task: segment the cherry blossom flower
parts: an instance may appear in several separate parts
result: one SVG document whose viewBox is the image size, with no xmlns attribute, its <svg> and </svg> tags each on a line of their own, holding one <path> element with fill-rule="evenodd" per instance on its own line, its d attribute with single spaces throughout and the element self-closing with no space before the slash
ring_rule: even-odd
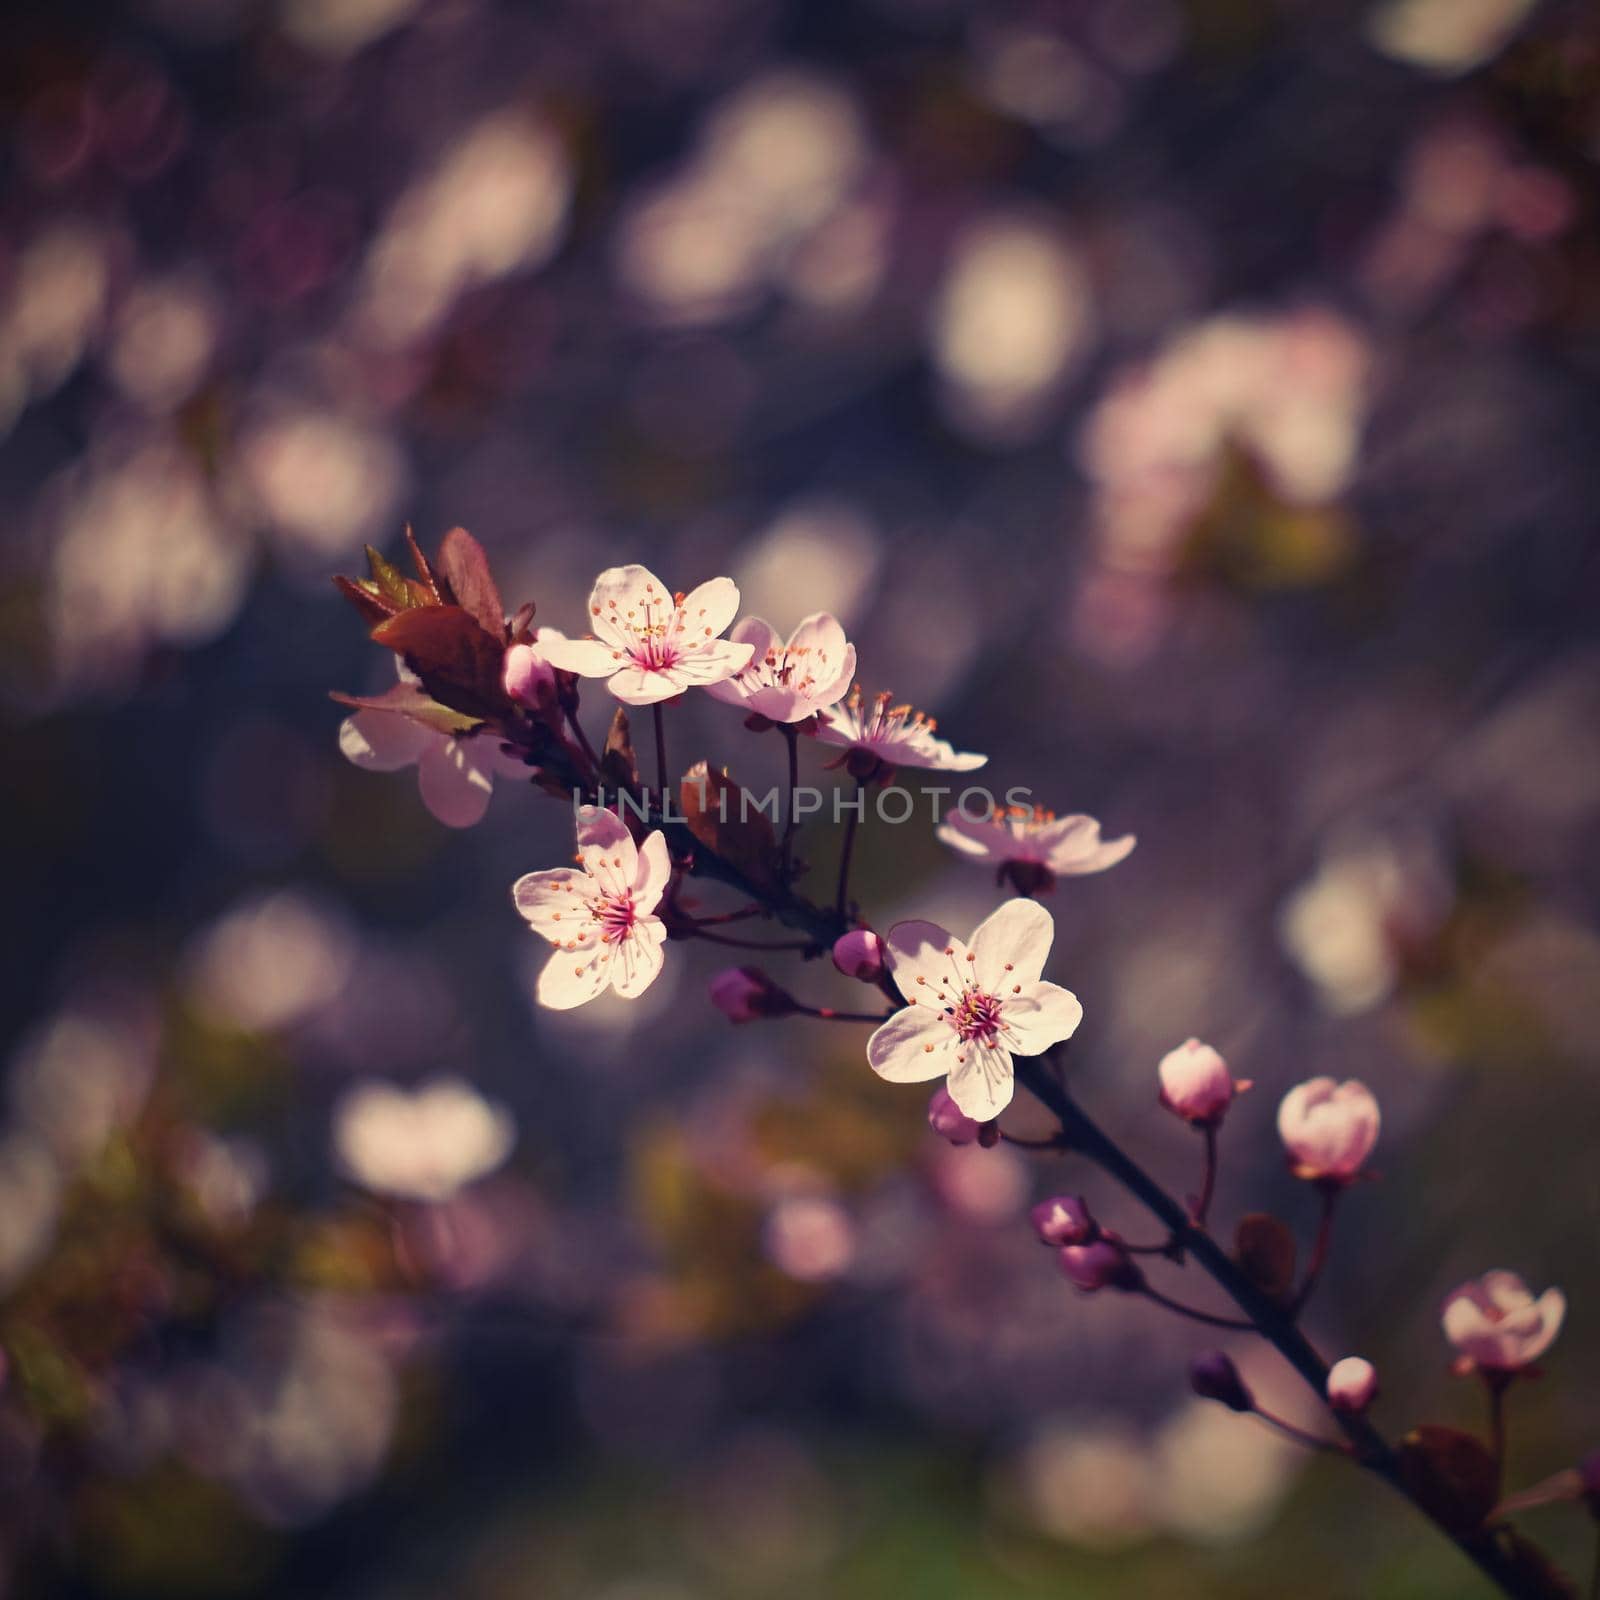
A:
<svg viewBox="0 0 1600 1600">
<path fill-rule="evenodd" d="M 685 595 L 671 593 L 645 566 L 632 564 L 603 570 L 590 594 L 589 609 L 594 638 L 558 640 L 550 629 L 541 633 L 543 655 L 552 666 L 585 677 L 604 677 L 613 696 L 629 705 L 647 705 L 728 679 L 748 665 L 755 645 L 719 637 L 738 611 L 739 589 L 726 576 L 712 579 Z"/>
<path fill-rule="evenodd" d="M 736 1024 L 786 1015 L 795 1010 L 794 999 L 757 966 L 727 968 L 714 975 L 708 986 L 708 994 L 714 1006 Z"/>
<path fill-rule="evenodd" d="M 1441 1319 L 1445 1336 L 1470 1366 L 1503 1373 L 1516 1372 L 1535 1362 L 1556 1339 L 1564 1318 L 1567 1303 L 1561 1290 L 1551 1287 L 1536 1299 L 1519 1275 L 1509 1271 L 1493 1270 L 1456 1288 L 1443 1302 Z"/>
<path fill-rule="evenodd" d="M 821 611 L 800 622 L 785 645 L 767 622 L 757 616 L 741 619 L 728 636 L 732 643 L 749 643 L 754 651 L 747 665 L 737 674 L 707 688 L 713 697 L 784 724 L 801 721 L 836 702 L 847 692 L 855 672 L 856 652 L 836 618 Z"/>
<path fill-rule="evenodd" d="M 1040 979 L 1053 937 L 1053 920 L 1036 902 L 1017 898 L 1002 905 L 973 932 L 970 949 L 931 921 L 904 921 L 889 929 L 884 948 L 890 972 L 909 1004 L 878 1028 L 868 1041 L 868 1059 L 875 1072 L 891 1082 L 920 1082 L 947 1075 L 949 1094 L 963 1113 L 982 1123 L 995 1119 L 1012 1099 L 1014 1084 L 1013 1053 L 1035 1055 L 1073 1034 L 1082 1019 L 1082 1007 L 1073 993 Z"/>
<path fill-rule="evenodd" d="M 1290 1156 L 1294 1175 L 1309 1180 L 1343 1184 L 1352 1181 L 1377 1141 L 1381 1118 L 1376 1100 L 1364 1085 L 1353 1079 L 1340 1084 L 1330 1077 L 1318 1077 L 1291 1089 L 1279 1106 L 1278 1131 Z"/>
<path fill-rule="evenodd" d="M 588 805 L 579 812 L 577 831 L 580 867 L 528 873 L 516 882 L 511 892 L 518 911 L 540 935 L 556 947 L 536 983 L 539 1003 L 552 1009 L 571 1009 L 597 997 L 609 985 L 622 997 L 635 998 L 647 989 L 661 971 L 666 928 L 653 913 L 667 886 L 672 868 L 664 834 L 656 830 L 637 848 L 623 821 L 611 811 Z"/>
<path fill-rule="evenodd" d="M 994 864 L 1003 875 L 1010 877 L 1021 893 L 1051 888 L 1056 878 L 1101 872 L 1121 862 L 1133 849 L 1137 840 L 1131 834 L 1103 842 L 1099 822 L 1084 814 L 1058 818 L 1052 811 L 1028 807 L 1004 807 L 979 817 L 959 808 L 949 813 L 936 828 L 939 839 L 958 853 L 976 861 Z"/>
<path fill-rule="evenodd" d="M 401 1198 L 435 1202 L 447 1200 L 463 1187 L 501 1166 L 513 1146 L 516 1131 L 510 1113 L 484 1099 L 470 1085 L 457 1078 L 441 1078 L 412 1092 L 387 1082 L 369 1081 L 347 1091 L 335 1111 L 333 1129 L 335 1150 L 346 1173 L 364 1188 Z"/>
<path fill-rule="evenodd" d="M 355 765 L 369 771 L 392 772 L 416 765 L 422 801 L 435 818 L 447 826 L 461 829 L 475 825 L 486 813 L 496 776 L 527 778 L 531 770 L 517 757 L 507 753 L 492 732 L 473 733 L 444 731 L 467 720 L 427 699 L 417 680 L 397 658 L 401 683 L 344 720 L 339 731 L 340 752 Z"/>
<path fill-rule="evenodd" d="M 1216 1050 L 1193 1037 L 1164 1056 L 1158 1066 L 1161 1104 L 1192 1124 L 1215 1127 L 1221 1122 L 1236 1091 L 1249 1088 L 1248 1080 L 1235 1084 L 1224 1059 Z"/>
<path fill-rule="evenodd" d="M 875 696 L 868 707 L 857 685 L 844 700 L 821 711 L 815 736 L 822 742 L 849 750 L 849 768 L 854 775 L 867 778 L 888 768 L 903 766 L 950 771 L 972 771 L 984 765 L 988 758 L 984 755 L 956 751 L 948 742 L 935 736 L 936 721 L 907 705 L 891 705 L 893 697 L 887 691 Z"/>
<path fill-rule="evenodd" d="M 1336 1410 L 1357 1413 L 1365 1411 L 1371 1404 L 1376 1395 L 1378 1387 L 1377 1372 L 1373 1365 L 1363 1358 L 1351 1356 L 1337 1361 L 1330 1369 L 1326 1383 L 1326 1393 L 1329 1404 Z"/>
</svg>

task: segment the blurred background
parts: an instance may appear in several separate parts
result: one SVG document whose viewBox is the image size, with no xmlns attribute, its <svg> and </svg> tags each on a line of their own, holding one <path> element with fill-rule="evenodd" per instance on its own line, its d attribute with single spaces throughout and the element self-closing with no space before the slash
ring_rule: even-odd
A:
<svg viewBox="0 0 1600 1600">
<path fill-rule="evenodd" d="M 1209 1336 L 1123 1299 L 1075 1297 L 1025 1226 L 1033 1197 L 1080 1185 L 1109 1220 L 1138 1224 L 1089 1172 L 932 1138 L 921 1093 L 876 1082 L 855 1029 L 728 1025 L 703 1000 L 716 953 L 678 944 L 646 998 L 537 1015 L 531 983 L 545 952 L 508 905 L 511 879 L 569 855 L 564 808 L 503 781 L 481 826 L 451 833 L 426 814 L 411 773 L 378 778 L 340 760 L 330 690 L 379 691 L 391 670 L 328 582 L 413 522 L 426 546 L 461 522 L 491 550 L 506 599 L 573 633 L 598 568 L 642 559 L 678 589 L 724 571 L 780 630 L 826 606 L 859 644 L 864 682 L 926 707 L 991 780 L 1141 838 L 1125 865 L 1058 888 L 1052 971 L 1087 1007 L 1070 1064 L 1083 1101 L 1179 1192 L 1195 1183 L 1196 1140 L 1154 1106 L 1155 1060 L 1196 1033 L 1260 1086 L 1229 1118 L 1219 1215 L 1273 1208 L 1308 1236 L 1315 1205 L 1285 1174 L 1271 1121 L 1281 1091 L 1316 1072 L 1364 1078 L 1382 1101 L 1381 1181 L 1352 1195 L 1310 1324 L 1322 1348 L 1379 1362 L 1382 1426 L 1481 1423 L 1479 1391 L 1449 1377 L 1436 1303 L 1462 1277 L 1502 1265 L 1572 1300 L 1546 1379 L 1515 1394 L 1511 1481 L 1530 1483 L 1600 1444 L 1600 1092 L 1600 651 L 1593 631 L 1600 384 L 1600 20 L 1591 4 L 1495 0 L 157 0 L 111 7 L 62 1 L 12 14 L 0 77 L 0 662 L 5 960 L 0 966 L 0 1565 L 9 1594 L 708 1600 L 742 1597 L 1455 1596 L 1481 1592 L 1457 1556 L 1380 1488 L 1186 1392 L 1185 1361 Z M 867 824 L 855 882 L 874 921 L 914 912 L 967 929 L 995 902 L 992 882 L 918 828 Z M 703 696 L 671 713 L 675 757 L 709 755 L 764 790 L 782 749 Z M 1317 1410 L 1272 1358 L 1236 1352 L 1266 1401 L 1316 1426 Z M 1526 1525 L 1576 1569 L 1593 1533 L 1560 1506 Z M 806 999 L 848 1007 L 862 993 L 823 964 L 795 977 Z M 838 836 L 814 826 L 801 843 L 829 883 Z"/>
</svg>

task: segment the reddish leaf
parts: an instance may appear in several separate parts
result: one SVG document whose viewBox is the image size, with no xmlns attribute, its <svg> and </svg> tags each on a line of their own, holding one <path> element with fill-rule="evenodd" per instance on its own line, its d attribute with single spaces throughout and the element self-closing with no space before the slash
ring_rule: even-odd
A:
<svg viewBox="0 0 1600 1600">
<path fill-rule="evenodd" d="M 600 777 L 607 788 L 636 790 L 639 782 L 637 759 L 632 745 L 629 720 L 624 709 L 620 705 L 616 711 L 600 757 Z"/>
<path fill-rule="evenodd" d="M 737 868 L 755 884 L 771 886 L 777 882 L 777 843 L 771 820 L 755 806 L 749 795 L 723 773 L 712 771 L 704 760 L 689 768 L 680 783 L 680 806 L 693 837 Z"/>
<path fill-rule="evenodd" d="M 430 565 L 414 534 L 412 527 L 408 524 L 405 530 L 405 538 L 414 563 L 417 569 L 420 582 L 426 593 L 428 604 L 445 604 L 445 599 Z"/>
<path fill-rule="evenodd" d="M 373 631 L 374 640 L 402 654 L 430 696 L 442 704 L 476 717 L 491 717 L 503 714 L 510 708 L 502 686 L 504 642 L 487 634 L 467 612 L 456 606 L 428 606 L 396 614 Z"/>
<path fill-rule="evenodd" d="M 497 639 L 505 636 L 505 612 L 483 548 L 465 529 L 458 527 L 447 532 L 438 555 L 439 570 L 457 604 L 476 620 L 483 629 Z"/>
<path fill-rule="evenodd" d="M 1296 1247 L 1293 1235 L 1281 1221 L 1266 1213 L 1250 1213 L 1239 1222 L 1235 1238 L 1235 1256 L 1243 1272 L 1258 1288 L 1275 1300 L 1285 1300 L 1293 1288 L 1295 1277 Z"/>
<path fill-rule="evenodd" d="M 334 576 L 333 582 L 336 588 L 357 610 L 370 627 L 375 627 L 388 620 L 395 612 L 385 601 L 377 587 L 371 580 L 357 580 L 342 576 Z"/>
<path fill-rule="evenodd" d="M 1480 1529 L 1497 1502 L 1499 1473 L 1491 1453 L 1477 1437 L 1459 1430 L 1433 1425 L 1421 1425 L 1408 1433 L 1399 1446 L 1402 1479 L 1409 1492 L 1421 1505 L 1457 1534 L 1470 1534 Z"/>
</svg>

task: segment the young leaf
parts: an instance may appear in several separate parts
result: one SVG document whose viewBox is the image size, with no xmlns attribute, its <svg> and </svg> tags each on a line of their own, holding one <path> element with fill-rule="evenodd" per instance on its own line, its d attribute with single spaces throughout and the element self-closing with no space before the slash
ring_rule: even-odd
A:
<svg viewBox="0 0 1600 1600">
<path fill-rule="evenodd" d="M 405 539 L 418 573 L 418 579 L 422 588 L 426 591 L 425 604 L 445 604 L 445 599 L 430 565 L 414 534 L 412 527 L 408 524 L 405 530 Z"/>
<path fill-rule="evenodd" d="M 409 609 L 416 603 L 412 590 L 406 577 L 373 546 L 369 544 L 364 547 L 374 583 L 381 598 L 396 612 Z"/>
<path fill-rule="evenodd" d="M 639 783 L 637 759 L 631 740 L 629 720 L 623 707 L 618 705 L 599 760 L 601 782 L 608 788 L 636 790 Z"/>
<path fill-rule="evenodd" d="M 466 611 L 456 606 L 429 606 L 398 613 L 373 631 L 374 640 L 401 654 L 433 700 L 474 717 L 492 717 L 505 714 L 510 708 L 502 684 L 504 642 L 487 634 Z"/>
<path fill-rule="evenodd" d="M 734 866 L 756 885 L 777 885 L 777 844 L 772 822 L 726 774 L 711 770 L 703 760 L 686 771 L 680 783 L 680 806 L 690 831 L 699 841 Z"/>
<path fill-rule="evenodd" d="M 331 698 L 341 704 L 358 709 L 371 709 L 403 715 L 435 732 L 452 735 L 464 734 L 481 725 L 481 719 L 451 709 L 433 700 L 417 685 L 401 682 L 380 696 L 355 696 L 336 691 L 331 692 Z"/>
<path fill-rule="evenodd" d="M 456 527 L 445 535 L 438 557 L 439 569 L 456 603 L 477 621 L 482 628 L 495 638 L 504 638 L 506 629 L 504 608 L 483 548 L 464 528 Z"/>
<path fill-rule="evenodd" d="M 1296 1247 L 1293 1235 L 1281 1221 L 1266 1213 L 1250 1213 L 1240 1220 L 1235 1237 L 1235 1256 L 1242 1270 L 1258 1288 L 1275 1300 L 1285 1300 L 1294 1286 Z"/>
<path fill-rule="evenodd" d="M 356 580 L 340 575 L 333 578 L 334 586 L 353 605 L 370 627 L 376 627 L 389 619 L 394 612 L 371 580 Z"/>
<path fill-rule="evenodd" d="M 1415 1500 L 1458 1535 L 1471 1534 L 1481 1528 L 1498 1500 L 1498 1469 L 1488 1449 L 1474 1436 L 1456 1429 L 1424 1424 L 1407 1433 L 1399 1448 L 1402 1479 Z"/>
</svg>

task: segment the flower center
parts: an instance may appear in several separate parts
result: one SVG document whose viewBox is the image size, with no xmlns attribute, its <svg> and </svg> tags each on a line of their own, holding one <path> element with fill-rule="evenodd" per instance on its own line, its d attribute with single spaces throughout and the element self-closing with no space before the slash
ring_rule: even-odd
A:
<svg viewBox="0 0 1600 1600">
<path fill-rule="evenodd" d="M 967 989 L 950 1013 L 951 1021 L 963 1043 L 976 1039 L 991 1044 L 1002 1027 L 1002 1003 L 999 998 L 974 989 Z"/>
<path fill-rule="evenodd" d="M 670 636 L 665 626 L 644 633 L 633 646 L 630 654 L 635 664 L 643 670 L 654 671 L 664 670 L 676 664 L 681 655 L 676 643 Z"/>
<path fill-rule="evenodd" d="M 635 925 L 637 915 L 631 894 L 627 893 L 613 897 L 604 897 L 599 901 L 594 914 L 599 926 L 601 940 L 606 943 L 617 943 L 624 939 Z"/>
</svg>

